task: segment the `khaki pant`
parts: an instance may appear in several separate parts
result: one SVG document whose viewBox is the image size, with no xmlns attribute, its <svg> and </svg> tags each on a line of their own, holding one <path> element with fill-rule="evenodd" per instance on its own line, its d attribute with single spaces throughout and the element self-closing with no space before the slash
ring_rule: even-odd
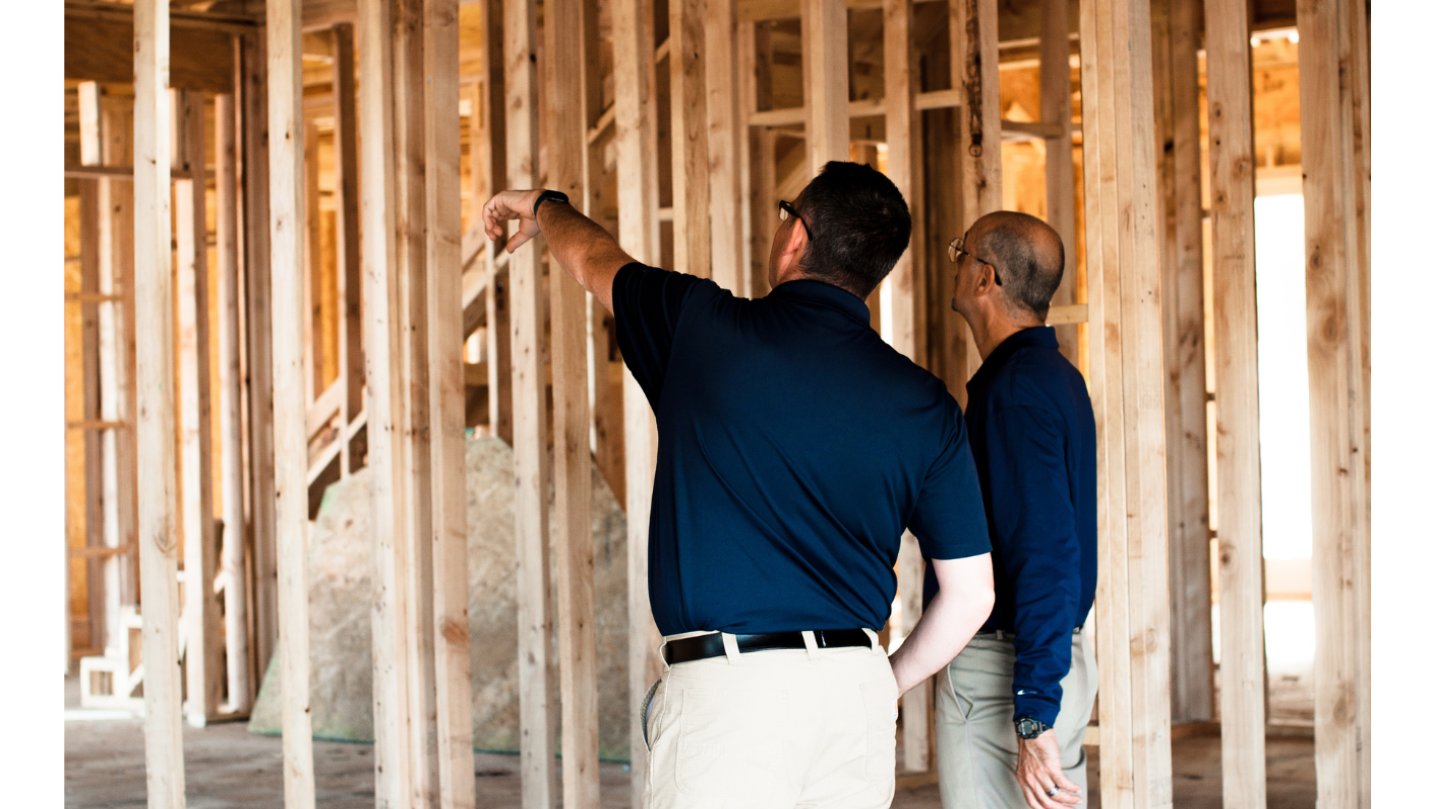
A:
<svg viewBox="0 0 1435 809">
<path fill-rule="evenodd" d="M 943 809 L 1024 809 L 1028 806 L 1015 777 L 1018 743 L 1013 723 L 1012 675 L 1015 655 L 1011 640 L 979 635 L 947 667 L 946 676 L 937 675 L 937 731 L 939 782 Z M 1072 663 L 1069 673 L 1061 682 L 1063 693 L 1060 710 L 1054 727 L 1065 776 L 1085 792 L 1087 788 L 1086 759 L 1082 744 L 1095 699 L 1098 676 L 1092 645 L 1084 634 L 1075 634 L 1072 641 Z"/>
<path fill-rule="evenodd" d="M 887 809 L 894 795 L 897 688 L 886 655 L 873 637 L 873 647 L 817 649 L 809 636 L 808 650 L 771 650 L 741 654 L 730 641 L 727 655 L 670 666 L 654 692 L 647 717 L 650 748 L 645 807 L 657 809 Z"/>
</svg>

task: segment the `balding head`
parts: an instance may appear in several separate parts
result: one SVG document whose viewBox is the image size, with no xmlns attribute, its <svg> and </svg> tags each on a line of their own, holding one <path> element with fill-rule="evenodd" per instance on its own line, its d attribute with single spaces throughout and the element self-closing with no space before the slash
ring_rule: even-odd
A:
<svg viewBox="0 0 1435 809">
<path fill-rule="evenodd" d="M 974 223 L 967 234 L 967 248 L 976 255 L 997 265 L 1001 282 L 1002 296 L 1014 315 L 1020 313 L 1034 315 L 1044 321 L 1048 312 L 1051 299 L 1060 283 L 1064 267 L 1064 250 L 1060 237 L 1055 230 L 1038 218 L 1020 212 L 998 211 L 983 216 Z"/>
</svg>

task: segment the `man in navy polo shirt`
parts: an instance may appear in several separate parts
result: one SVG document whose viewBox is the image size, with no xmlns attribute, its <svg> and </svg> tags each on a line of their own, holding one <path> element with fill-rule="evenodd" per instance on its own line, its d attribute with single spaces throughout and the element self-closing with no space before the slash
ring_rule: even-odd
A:
<svg viewBox="0 0 1435 809">
<path fill-rule="evenodd" d="M 984 362 L 968 384 L 967 417 L 990 530 L 996 581 L 996 605 L 982 631 L 948 666 L 948 688 L 938 688 L 938 746 L 940 786 L 944 809 L 1005 809 L 1027 805 L 1035 809 L 1053 809 L 1082 803 L 1087 780 L 1082 742 L 1095 697 L 1097 676 L 1092 646 L 1080 631 L 1093 602 L 1096 582 L 1096 468 L 1094 418 L 1083 376 L 1060 354 L 1053 329 L 1043 325 L 1063 272 L 1064 252 L 1058 233 L 1038 219 L 1021 213 L 997 212 L 980 218 L 949 246 L 949 258 L 957 264 L 953 307 L 969 324 Z M 928 578 L 928 595 L 939 583 Z"/>
<path fill-rule="evenodd" d="M 792 204 L 783 200 L 769 261 L 770 295 L 755 301 L 736 297 L 707 280 L 642 265 L 556 191 L 502 192 L 484 206 L 489 237 L 502 239 L 505 220 L 518 219 L 509 252 L 542 231 L 557 262 L 613 312 L 623 358 L 656 412 L 659 444 L 649 529 L 649 592 L 668 670 L 651 695 L 647 723 L 650 757 L 647 803 L 651 807 L 887 808 L 893 796 L 896 704 L 900 694 L 941 668 L 968 640 L 990 611 L 992 592 L 989 540 L 962 414 L 942 383 L 887 345 L 871 328 L 865 300 L 908 246 L 911 216 L 896 186 L 870 167 L 833 161 Z M 894 565 L 904 528 L 914 532 L 943 590 L 890 661 L 876 641 L 896 592 Z"/>
</svg>

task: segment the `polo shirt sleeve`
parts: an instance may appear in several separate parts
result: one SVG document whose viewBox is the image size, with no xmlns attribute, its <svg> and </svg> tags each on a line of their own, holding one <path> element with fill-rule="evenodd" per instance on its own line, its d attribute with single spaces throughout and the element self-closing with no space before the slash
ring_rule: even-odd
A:
<svg viewBox="0 0 1435 809">
<path fill-rule="evenodd" d="M 657 409 L 681 315 L 692 291 L 698 286 L 701 278 L 652 267 L 635 262 L 623 266 L 614 278 L 612 292 L 615 330 L 620 351 L 624 361 L 641 387 L 653 408 Z"/>
<path fill-rule="evenodd" d="M 1065 460 L 1066 434 L 1060 415 L 1046 407 L 1010 404 L 992 409 L 985 430 L 990 484 L 992 540 L 996 548 L 997 573 L 1010 587 L 1014 609 L 1015 661 L 1013 672 L 1014 718 L 1030 716 L 1050 726 L 1055 723 L 1062 697 L 1061 681 L 1070 670 L 1071 632 L 1081 618 L 1076 614 L 1081 588 L 1080 555 L 1072 490 Z"/>
<path fill-rule="evenodd" d="M 979 555 L 991 551 L 985 512 L 965 422 L 958 407 L 954 401 L 950 402 L 951 416 L 945 442 L 923 481 L 915 508 L 909 522 L 909 527 L 918 540 L 923 555 L 929 559 L 954 559 Z"/>
</svg>

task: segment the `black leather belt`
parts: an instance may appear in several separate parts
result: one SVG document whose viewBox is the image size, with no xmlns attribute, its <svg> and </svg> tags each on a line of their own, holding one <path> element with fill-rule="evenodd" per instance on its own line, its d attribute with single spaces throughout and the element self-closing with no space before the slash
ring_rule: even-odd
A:
<svg viewBox="0 0 1435 809">
<path fill-rule="evenodd" d="M 721 632 L 698 636 L 669 641 L 663 646 L 663 657 L 669 665 L 721 656 L 726 654 Z M 806 645 L 801 632 L 733 635 L 740 653 L 781 649 L 805 649 Z M 863 629 L 844 629 L 840 630 L 813 630 L 817 648 L 856 647 L 872 647 L 872 641 Z"/>
</svg>

